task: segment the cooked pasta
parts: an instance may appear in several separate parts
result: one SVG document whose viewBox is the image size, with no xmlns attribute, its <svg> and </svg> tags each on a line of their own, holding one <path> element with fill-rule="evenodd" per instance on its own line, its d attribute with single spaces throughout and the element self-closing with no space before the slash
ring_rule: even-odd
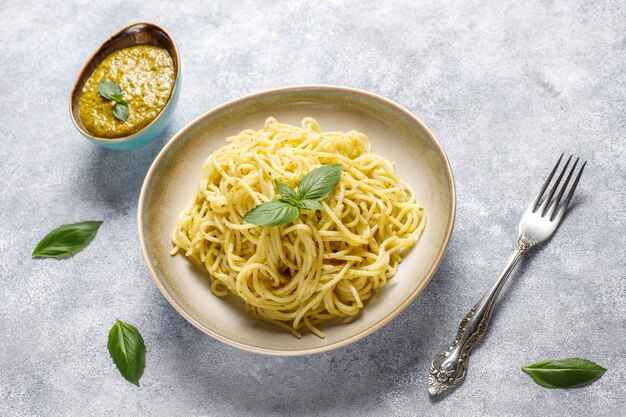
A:
<svg viewBox="0 0 626 417">
<path fill-rule="evenodd" d="M 357 315 L 376 289 L 383 287 L 397 272 L 403 251 L 414 245 L 425 225 L 425 213 L 407 184 L 395 175 L 394 164 L 372 152 L 368 137 L 354 130 L 346 132 L 324 132 L 313 118 L 303 118 L 300 128 L 268 118 L 261 130 L 249 129 L 226 139 L 229 144 L 211 154 L 204 164 L 195 200 L 182 214 L 172 235 L 173 255 L 180 251 L 198 266 L 207 270 L 212 283 L 211 290 L 217 296 L 233 295 L 240 298 L 256 317 L 284 328 L 300 339 L 303 327 L 322 338 L 325 334 L 316 326 L 332 318 Z M 295 188 L 302 177 L 314 168 L 331 164 L 342 164 L 342 177 L 331 195 L 321 202 L 325 211 L 301 209 L 298 218 L 290 224 L 272 227 L 258 226 L 244 222 L 242 217 L 257 205 L 280 197 L 273 183 L 276 179 Z"/>
</svg>

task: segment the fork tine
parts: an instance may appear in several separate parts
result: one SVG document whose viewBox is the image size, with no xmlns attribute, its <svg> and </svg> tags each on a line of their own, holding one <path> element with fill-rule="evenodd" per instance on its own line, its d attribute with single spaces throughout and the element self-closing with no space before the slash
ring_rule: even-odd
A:
<svg viewBox="0 0 626 417">
<path fill-rule="evenodd" d="M 544 183 L 541 189 L 533 201 L 530 206 L 530 210 L 534 212 L 536 211 L 538 202 L 540 201 L 542 196 L 553 177 L 553 176 L 557 169 L 564 155 L 564 153 L 562 153 L 552 171 L 547 179 Z"/>
<path fill-rule="evenodd" d="M 563 204 L 558 212 L 558 213 L 556 218 L 559 222 L 567 210 L 568 206 L 577 186 L 581 176 L 584 170 L 587 161 L 585 161 L 581 167 L 571 188 Z"/>
<path fill-rule="evenodd" d="M 561 171 L 555 183 L 552 187 L 548 195 L 544 200 L 542 204 L 539 209 L 539 212 L 542 217 L 544 216 L 549 206 L 550 202 L 560 183 L 572 159 L 572 155 L 571 154 Z"/>
<path fill-rule="evenodd" d="M 555 212 L 558 207 L 562 197 L 571 179 L 576 168 L 580 158 L 577 158 L 574 163 L 570 170 L 568 175 L 558 194 L 550 206 L 548 214 L 548 217 L 551 221 Z"/>
</svg>

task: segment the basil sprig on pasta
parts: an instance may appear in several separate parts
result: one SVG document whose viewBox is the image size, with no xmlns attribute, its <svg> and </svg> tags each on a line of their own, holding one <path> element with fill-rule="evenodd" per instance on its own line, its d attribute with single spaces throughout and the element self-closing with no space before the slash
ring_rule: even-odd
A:
<svg viewBox="0 0 626 417">
<path fill-rule="evenodd" d="M 258 205 L 244 215 L 243 220 L 248 223 L 264 226 L 276 226 L 288 224 L 298 217 L 300 209 L 324 210 L 320 202 L 332 192 L 341 178 L 342 168 L 341 164 L 322 166 L 311 171 L 303 177 L 296 189 L 277 180 L 275 182 L 277 189 L 282 198 L 266 202 Z"/>
</svg>

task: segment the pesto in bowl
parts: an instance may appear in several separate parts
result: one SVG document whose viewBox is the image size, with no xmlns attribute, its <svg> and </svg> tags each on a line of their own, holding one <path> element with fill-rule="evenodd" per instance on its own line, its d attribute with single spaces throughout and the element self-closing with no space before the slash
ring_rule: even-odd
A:
<svg viewBox="0 0 626 417">
<path fill-rule="evenodd" d="M 126 137 L 138 132 L 148 125 L 157 117 L 168 101 L 173 89 L 176 77 L 176 72 L 173 59 L 165 48 L 151 45 L 136 45 L 117 50 L 103 60 L 97 67 L 83 86 L 79 102 L 79 113 L 83 125 L 88 132 L 97 137 L 112 139 Z M 108 80 L 120 85 L 124 100 L 128 105 L 129 109 L 127 121 L 123 121 L 115 117 L 113 110 L 115 102 L 104 98 L 99 94 L 98 85 L 101 80 Z"/>
</svg>

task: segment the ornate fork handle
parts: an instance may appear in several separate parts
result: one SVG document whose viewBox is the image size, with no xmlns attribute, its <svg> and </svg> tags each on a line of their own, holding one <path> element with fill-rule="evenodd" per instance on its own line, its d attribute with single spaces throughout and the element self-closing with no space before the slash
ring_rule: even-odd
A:
<svg viewBox="0 0 626 417">
<path fill-rule="evenodd" d="M 465 379 L 470 351 L 485 333 L 495 301 L 506 280 L 517 263 L 528 249 L 535 245 L 536 241 L 530 239 L 521 233 L 517 240 L 515 247 L 498 279 L 484 296 L 474 306 L 460 323 L 456 338 L 450 347 L 436 356 L 431 365 L 428 381 L 428 390 L 431 395 L 437 395 L 445 392 L 453 388 Z"/>
</svg>

